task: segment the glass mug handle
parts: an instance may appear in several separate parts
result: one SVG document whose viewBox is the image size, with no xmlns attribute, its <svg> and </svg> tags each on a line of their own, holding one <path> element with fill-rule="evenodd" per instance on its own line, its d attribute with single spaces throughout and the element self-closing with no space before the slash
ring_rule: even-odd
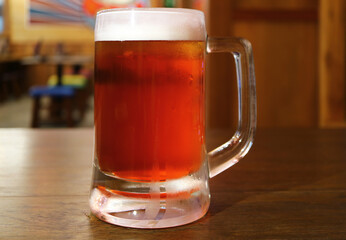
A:
<svg viewBox="0 0 346 240">
<path fill-rule="evenodd" d="M 256 94 L 254 66 L 252 47 L 249 41 L 241 38 L 219 38 L 207 37 L 207 53 L 214 53 L 227 52 L 232 54 L 235 60 L 238 92 L 238 124 L 236 132 L 230 140 L 208 153 L 209 173 L 209 177 L 211 178 L 232 166 L 247 154 L 252 145 L 256 127 Z"/>
</svg>

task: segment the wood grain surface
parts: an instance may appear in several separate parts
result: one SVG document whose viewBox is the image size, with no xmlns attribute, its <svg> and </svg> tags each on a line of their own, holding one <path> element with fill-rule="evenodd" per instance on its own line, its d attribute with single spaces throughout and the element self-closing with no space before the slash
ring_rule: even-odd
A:
<svg viewBox="0 0 346 240">
<path fill-rule="evenodd" d="M 346 130 L 269 129 L 258 131 L 254 146 L 245 159 L 227 171 L 210 180 L 212 199 L 210 209 L 206 216 L 195 223 L 175 228 L 156 230 L 141 230 L 118 227 L 102 222 L 90 214 L 88 203 L 88 196 L 91 179 L 92 139 L 93 130 L 89 129 L 75 130 L 48 130 L 0 129 L 0 239 L 221 239 L 346 239 Z M 208 149 L 215 147 L 227 138 L 226 131 L 216 131 L 209 134 Z"/>
</svg>

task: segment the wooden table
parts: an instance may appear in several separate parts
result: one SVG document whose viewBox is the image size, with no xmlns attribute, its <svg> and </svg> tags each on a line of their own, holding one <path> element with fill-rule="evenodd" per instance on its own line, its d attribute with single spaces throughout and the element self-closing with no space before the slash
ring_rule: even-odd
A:
<svg viewBox="0 0 346 240">
<path fill-rule="evenodd" d="M 346 130 L 317 130 L 295 129 L 258 130 L 254 146 L 245 159 L 227 171 L 211 179 L 212 202 L 208 214 L 197 222 L 176 228 L 156 230 L 141 230 L 118 227 L 100 221 L 90 214 L 88 203 L 88 192 L 91 181 L 92 129 L 63 130 L 0 129 L 0 239 L 169 239 L 346 239 Z M 225 136 L 223 132 L 210 134 L 209 146 L 221 143 Z"/>
</svg>

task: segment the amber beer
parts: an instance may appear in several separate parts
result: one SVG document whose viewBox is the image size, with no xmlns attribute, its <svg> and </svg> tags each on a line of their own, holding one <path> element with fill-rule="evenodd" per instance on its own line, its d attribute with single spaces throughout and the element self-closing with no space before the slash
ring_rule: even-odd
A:
<svg viewBox="0 0 346 240">
<path fill-rule="evenodd" d="M 138 181 L 160 181 L 183 177 L 198 170 L 204 158 L 205 125 L 204 120 L 205 107 L 204 100 L 204 59 L 205 45 L 203 41 L 167 41 L 163 40 L 155 41 L 97 41 L 95 52 L 95 153 L 100 170 L 107 174 L 126 179 L 132 179 Z"/>
</svg>

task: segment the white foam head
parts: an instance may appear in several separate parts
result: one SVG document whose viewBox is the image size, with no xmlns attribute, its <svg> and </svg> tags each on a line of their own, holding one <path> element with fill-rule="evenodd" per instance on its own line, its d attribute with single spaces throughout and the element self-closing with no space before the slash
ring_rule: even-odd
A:
<svg viewBox="0 0 346 240">
<path fill-rule="evenodd" d="M 151 40 L 191 40 L 204 41 L 206 37 L 205 22 L 203 12 L 195 10 L 187 9 L 161 8 L 135 8 L 131 9 L 114 9 L 101 11 L 97 14 L 95 28 L 95 41 L 118 41 Z"/>
</svg>

